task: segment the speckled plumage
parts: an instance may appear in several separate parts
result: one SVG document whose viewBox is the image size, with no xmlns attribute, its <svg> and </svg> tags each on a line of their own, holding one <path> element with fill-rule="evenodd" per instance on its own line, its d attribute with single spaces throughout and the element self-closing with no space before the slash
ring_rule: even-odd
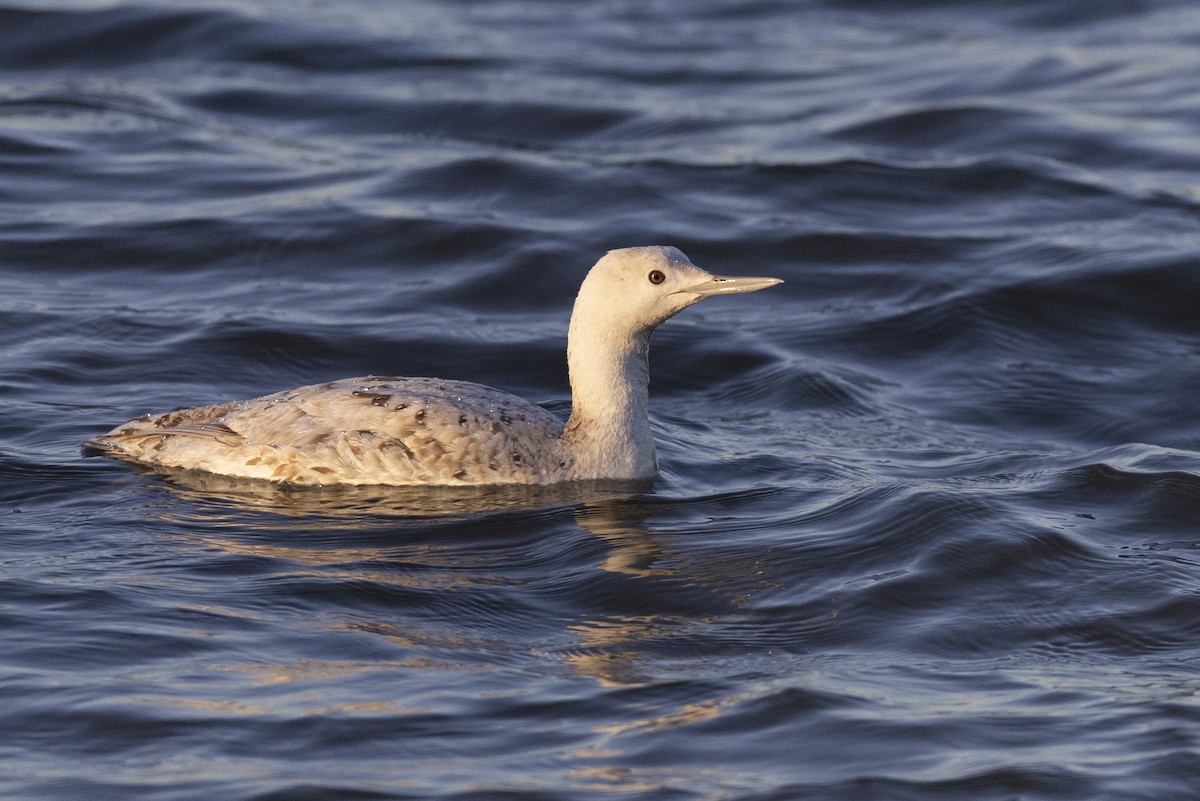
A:
<svg viewBox="0 0 1200 801">
<path fill-rule="evenodd" d="M 696 268 L 675 248 L 649 247 L 611 251 L 589 272 L 576 299 L 568 340 L 568 361 L 573 392 L 571 417 L 565 425 L 544 409 L 508 393 L 474 383 L 428 378 L 353 378 L 298 388 L 257 398 L 137 418 L 85 443 L 87 448 L 137 463 L 304 485 L 325 484 L 449 485 L 518 483 L 543 484 L 582 479 L 646 478 L 658 470 L 647 415 L 649 336 L 658 324 L 705 296 L 757 290 L 780 282 L 776 279 L 716 277 Z"/>
<path fill-rule="evenodd" d="M 222 474 L 299 484 L 431 484 L 550 483 L 567 475 L 573 460 L 557 446 L 563 424 L 549 412 L 514 395 L 478 384 L 429 378 L 364 377 L 302 387 L 258 398 L 138 418 L 88 443 L 105 451 L 119 446 L 121 456 L 142 463 L 186 467 Z"/>
</svg>

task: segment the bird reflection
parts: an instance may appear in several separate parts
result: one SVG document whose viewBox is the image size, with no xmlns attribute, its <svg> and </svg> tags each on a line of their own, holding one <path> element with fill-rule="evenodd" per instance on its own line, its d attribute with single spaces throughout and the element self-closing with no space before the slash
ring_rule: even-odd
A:
<svg viewBox="0 0 1200 801">
<path fill-rule="evenodd" d="M 673 503 L 649 495 L 653 482 L 602 482 L 533 487 L 523 485 L 443 488 L 363 487 L 297 488 L 189 471 L 152 474 L 173 503 L 156 505 L 152 513 L 182 523 L 181 534 L 229 554 L 280 560 L 280 572 L 289 582 L 344 582 L 351 595 L 366 582 L 394 599 L 394 615 L 337 609 L 331 628 L 382 637 L 412 656 L 401 663 L 418 669 L 425 664 L 443 669 L 460 654 L 501 654 L 533 651 L 530 639 L 521 640 L 524 626 L 543 631 L 547 622 L 544 610 L 522 613 L 519 609 L 549 595 L 568 643 L 551 635 L 554 645 L 541 651 L 556 656 L 578 675 L 612 687 L 646 682 L 642 668 L 655 660 L 645 650 L 687 650 L 715 619 L 738 613 L 746 598 L 742 579 L 729 575 L 730 564 L 707 564 L 687 548 L 670 547 L 675 537 L 656 535 L 649 522 L 657 512 L 670 515 Z M 547 550 L 562 575 L 547 574 L 539 564 Z"/>
<path fill-rule="evenodd" d="M 324 487 L 300 487 L 272 482 L 224 476 L 194 470 L 159 470 L 143 472 L 177 498 L 212 511 L 225 507 L 235 517 L 247 511 L 265 512 L 289 519 L 278 527 L 293 527 L 298 519 L 306 529 L 328 524 L 334 526 L 348 522 L 392 525 L 401 521 L 419 522 L 460 519 L 504 511 L 530 511 L 556 509 L 573 504 L 636 497 L 652 490 L 654 480 L 605 480 L 538 486 L 511 484 L 468 486 L 405 486 L 339 485 Z"/>
</svg>

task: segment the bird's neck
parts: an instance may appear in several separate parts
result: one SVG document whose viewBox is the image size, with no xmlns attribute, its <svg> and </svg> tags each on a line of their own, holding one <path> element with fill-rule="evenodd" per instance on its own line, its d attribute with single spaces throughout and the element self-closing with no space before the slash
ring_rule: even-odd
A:
<svg viewBox="0 0 1200 801">
<path fill-rule="evenodd" d="M 563 440 L 573 453 L 577 478 L 641 478 L 653 476 L 657 470 L 655 451 L 647 412 L 649 379 L 648 354 L 650 331 L 622 333 L 573 315 L 568 338 L 568 366 L 572 391 L 572 414 L 563 431 Z"/>
</svg>

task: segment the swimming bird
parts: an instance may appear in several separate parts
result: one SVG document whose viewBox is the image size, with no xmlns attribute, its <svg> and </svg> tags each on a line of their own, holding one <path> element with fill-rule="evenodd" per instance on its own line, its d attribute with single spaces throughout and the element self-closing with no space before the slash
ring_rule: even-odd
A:
<svg viewBox="0 0 1200 801">
<path fill-rule="evenodd" d="M 359 377 L 308 386 L 251 399 L 140 417 L 83 443 L 87 451 L 151 466 L 200 470 L 223 475 L 303 485 L 349 484 L 416 485 L 545 484 L 575 480 L 651 478 L 658 470 L 648 413 L 648 345 L 656 326 L 702 299 L 727 294 L 753 292 L 782 282 L 778 278 L 717 276 L 700 269 L 675 247 L 652 246 L 611 250 L 590 269 L 579 290 L 569 324 L 567 360 L 572 394 L 572 412 L 565 424 L 542 407 L 500 390 L 469 382 L 431 378 Z"/>
</svg>

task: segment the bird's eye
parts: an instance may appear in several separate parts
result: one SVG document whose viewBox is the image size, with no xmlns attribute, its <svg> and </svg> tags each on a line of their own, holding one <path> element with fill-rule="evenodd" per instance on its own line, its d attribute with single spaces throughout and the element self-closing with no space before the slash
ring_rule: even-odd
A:
<svg viewBox="0 0 1200 801">
<path fill-rule="evenodd" d="M 665 275 L 662 271 L 656 270 L 652 270 L 648 275 L 649 282 L 655 285 L 662 284 L 665 280 Z"/>
</svg>

